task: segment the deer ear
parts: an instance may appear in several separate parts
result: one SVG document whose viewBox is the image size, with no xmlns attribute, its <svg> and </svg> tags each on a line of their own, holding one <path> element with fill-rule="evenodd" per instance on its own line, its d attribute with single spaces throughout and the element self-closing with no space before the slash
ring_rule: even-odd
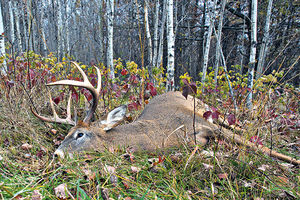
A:
<svg viewBox="0 0 300 200">
<path fill-rule="evenodd" d="M 119 124 L 124 120 L 127 108 L 127 106 L 125 105 L 123 105 L 116 108 L 110 112 L 108 113 L 107 118 L 106 120 L 101 121 L 101 124 L 105 125 L 104 129 L 103 130 L 107 131 L 111 129 Z"/>
</svg>

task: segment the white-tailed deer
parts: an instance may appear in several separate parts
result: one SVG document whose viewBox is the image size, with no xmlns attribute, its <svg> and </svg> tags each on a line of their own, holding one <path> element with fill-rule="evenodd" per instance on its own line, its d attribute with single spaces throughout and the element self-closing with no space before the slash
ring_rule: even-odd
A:
<svg viewBox="0 0 300 200">
<path fill-rule="evenodd" d="M 75 125 L 69 132 L 59 147 L 54 154 L 63 157 L 66 153 L 73 154 L 71 153 L 87 150 L 103 150 L 108 147 L 113 146 L 121 146 L 132 147 L 143 150 L 156 150 L 184 144 L 194 144 L 193 125 L 193 99 L 189 96 L 187 101 L 180 92 L 170 92 L 157 96 L 151 100 L 137 120 L 132 123 L 117 126 L 124 119 L 127 107 L 123 105 L 115 109 L 108 114 L 106 120 L 93 122 L 91 120 L 98 104 L 100 89 L 101 91 L 101 77 L 99 69 L 97 67 L 98 83 L 97 88 L 94 88 L 83 71 L 77 63 L 71 63 L 78 68 L 83 77 L 83 82 L 71 80 L 63 80 L 48 84 L 48 86 L 59 85 L 69 85 L 83 87 L 89 90 L 93 97 L 93 102 L 86 116 L 83 121 L 77 123 L 71 119 L 71 97 L 69 98 L 67 110 L 67 118 L 63 119 L 59 118 L 55 111 L 52 99 L 50 98 L 50 102 L 53 112 L 54 117 L 50 118 L 41 116 L 32 110 L 35 116 L 44 121 L 51 122 L 65 123 Z M 197 100 L 196 119 L 196 140 L 198 144 L 205 144 L 208 138 L 213 136 L 217 133 L 221 133 L 227 139 L 246 146 L 254 150 L 260 150 L 267 154 L 295 164 L 300 164 L 300 161 L 278 153 L 260 145 L 256 145 L 252 143 L 224 128 L 220 129 L 217 125 L 209 122 L 202 117 L 205 111 L 203 103 Z"/>
</svg>

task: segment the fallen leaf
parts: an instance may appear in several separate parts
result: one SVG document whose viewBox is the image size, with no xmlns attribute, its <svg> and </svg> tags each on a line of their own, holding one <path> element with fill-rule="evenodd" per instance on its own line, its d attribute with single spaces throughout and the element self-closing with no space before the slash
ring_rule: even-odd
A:
<svg viewBox="0 0 300 200">
<path fill-rule="evenodd" d="M 220 173 L 222 174 L 218 174 L 218 177 L 221 179 L 225 179 L 229 176 L 228 175 L 227 173 Z"/>
<path fill-rule="evenodd" d="M 95 179 L 96 177 L 96 173 L 91 171 L 90 169 L 83 169 L 83 171 L 86 176 L 90 181 Z"/>
<path fill-rule="evenodd" d="M 34 190 L 32 195 L 31 198 L 33 200 L 42 200 L 42 196 L 38 190 Z"/>
<path fill-rule="evenodd" d="M 23 143 L 25 144 L 22 144 L 21 148 L 24 150 L 28 150 L 32 149 L 33 146 L 27 143 Z"/>
<path fill-rule="evenodd" d="M 25 154 L 24 155 L 25 158 L 30 158 L 32 156 L 28 153 L 27 153 Z"/>
<path fill-rule="evenodd" d="M 133 173 L 138 173 L 141 169 L 141 168 L 133 166 L 131 166 L 131 169 Z"/>
<path fill-rule="evenodd" d="M 53 134 L 57 134 L 58 131 L 56 129 L 52 129 L 49 131 Z"/>
<path fill-rule="evenodd" d="M 106 164 L 104 168 L 107 173 L 111 174 L 115 173 L 116 169 L 117 168 L 107 165 Z"/>
<path fill-rule="evenodd" d="M 203 165 L 206 170 L 213 169 L 213 166 L 205 163 L 203 163 Z"/>
<path fill-rule="evenodd" d="M 60 199 L 67 199 L 67 195 L 66 194 L 68 189 L 67 188 L 66 184 L 61 184 L 54 189 L 56 197 Z"/>
<path fill-rule="evenodd" d="M 267 169 L 271 166 L 265 165 L 264 164 L 258 168 L 259 170 L 266 171 L 266 169 Z"/>
</svg>

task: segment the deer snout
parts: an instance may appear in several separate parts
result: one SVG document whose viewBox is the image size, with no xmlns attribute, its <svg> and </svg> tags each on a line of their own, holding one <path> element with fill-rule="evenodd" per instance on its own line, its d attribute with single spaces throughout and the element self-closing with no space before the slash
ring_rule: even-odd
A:
<svg viewBox="0 0 300 200">
<path fill-rule="evenodd" d="M 54 156 L 57 157 L 59 157 L 63 159 L 64 157 L 64 152 L 62 150 L 58 149 L 54 152 Z"/>
</svg>

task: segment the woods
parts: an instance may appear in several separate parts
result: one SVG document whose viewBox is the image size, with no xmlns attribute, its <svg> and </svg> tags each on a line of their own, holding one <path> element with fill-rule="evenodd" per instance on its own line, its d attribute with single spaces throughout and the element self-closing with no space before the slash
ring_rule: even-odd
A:
<svg viewBox="0 0 300 200">
<path fill-rule="evenodd" d="M 0 199 L 211 199 L 299 199 L 300 107 L 299 103 L 300 89 L 299 41 L 300 11 L 299 2 L 292 0 L 75 0 L 0 0 Z"/>
<path fill-rule="evenodd" d="M 102 62 L 113 70 L 113 59 L 122 58 L 124 62 L 133 60 L 139 65 L 148 66 L 149 70 L 153 64 L 159 65 L 159 59 L 163 61 L 162 65 L 168 73 L 168 78 L 172 83 L 174 70 L 175 83 L 178 87 L 179 76 L 187 71 L 196 80 L 204 81 L 209 65 L 218 70 L 218 65 L 227 65 L 229 71 L 233 65 L 239 65 L 243 74 L 252 71 L 246 69 L 249 64 L 253 62 L 253 54 L 257 53 L 253 74 L 257 79 L 263 74 L 267 74 L 275 70 L 280 63 L 287 68 L 295 62 L 298 56 L 297 51 L 298 47 L 297 40 L 299 36 L 297 30 L 298 25 L 296 13 L 298 9 L 294 1 L 258 1 L 257 12 L 253 12 L 251 1 L 175 1 L 175 4 L 171 1 L 105 1 L 99 0 L 83 1 L 36 1 L 32 0 L 24 1 L 19 0 L 13 1 L 1 0 L 3 34 L 2 39 L 8 48 L 5 52 L 17 55 L 25 51 L 31 50 L 42 55 L 47 55 L 51 52 L 56 54 L 59 61 L 66 55 L 73 56 L 77 60 L 87 64 L 94 61 Z M 292 77 L 296 74 L 300 74 L 298 65 L 288 73 L 288 77 L 294 83 L 299 83 L 299 76 Z M 221 47 L 226 63 L 219 63 L 219 51 Z M 257 21 L 257 29 L 251 26 L 255 17 Z M 257 40 L 253 40 L 254 34 L 258 34 Z M 198 75 L 202 71 L 202 78 Z"/>
</svg>

